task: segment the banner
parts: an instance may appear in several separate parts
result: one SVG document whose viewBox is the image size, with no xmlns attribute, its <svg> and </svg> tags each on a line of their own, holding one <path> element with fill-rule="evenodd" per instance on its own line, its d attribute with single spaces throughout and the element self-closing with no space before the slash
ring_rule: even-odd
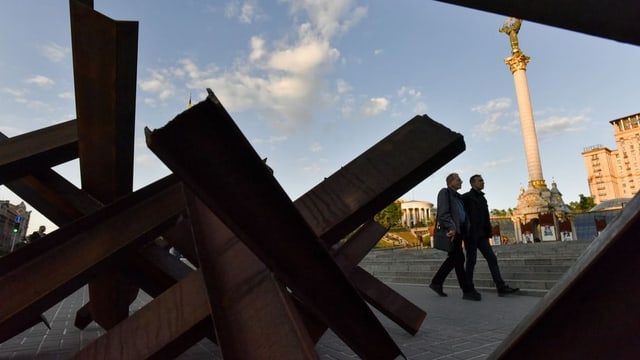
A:
<svg viewBox="0 0 640 360">
<path fill-rule="evenodd" d="M 556 239 L 555 227 L 552 225 L 541 225 L 542 241 L 555 241 Z"/>
<path fill-rule="evenodd" d="M 538 219 L 533 219 L 524 224 L 521 223 L 521 227 L 522 237 L 524 243 L 533 243 L 534 241 L 533 231 L 535 227 L 533 223 L 533 221 Z"/>
<path fill-rule="evenodd" d="M 574 240 L 573 235 L 571 224 L 571 221 L 565 218 L 564 217 L 564 221 L 560 220 L 558 223 L 561 236 L 561 241 L 569 241 Z"/>
<path fill-rule="evenodd" d="M 554 221 L 554 217 L 553 213 L 548 212 L 546 213 L 538 213 L 541 234 L 542 238 L 542 241 L 557 241 L 556 232 Z"/>
<path fill-rule="evenodd" d="M 597 235 L 599 235 L 605 228 L 607 224 L 605 216 L 594 216 L 594 220 L 596 228 Z"/>
<path fill-rule="evenodd" d="M 501 239 L 500 226 L 497 222 L 496 224 L 492 226 L 492 232 L 491 245 L 500 245 L 502 244 Z"/>
</svg>

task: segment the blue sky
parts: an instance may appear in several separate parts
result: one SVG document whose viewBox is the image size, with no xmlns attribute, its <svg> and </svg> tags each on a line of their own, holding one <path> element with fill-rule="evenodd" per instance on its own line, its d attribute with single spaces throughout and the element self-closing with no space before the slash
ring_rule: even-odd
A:
<svg viewBox="0 0 640 360">
<path fill-rule="evenodd" d="M 507 35 L 497 32 L 507 17 L 432 1 L 368 1 L 292 0 L 267 2 L 241 1 L 95 0 L 95 9 L 112 19 L 139 21 L 139 34 L 134 185 L 136 189 L 165 176 L 168 171 L 145 146 L 143 128 L 158 129 L 184 110 L 191 94 L 194 103 L 204 99 L 209 86 L 217 95 L 259 154 L 265 157 L 285 191 L 294 200 L 414 116 L 423 113 L 464 135 L 467 150 L 401 198 L 434 202 L 448 172 L 459 172 L 464 180 L 462 191 L 468 190 L 468 177 L 479 172 L 486 180 L 485 190 L 491 208 L 515 208 L 520 186 L 526 186 L 528 178 L 512 74 L 502 60 L 511 53 Z M 524 21 L 519 34 L 520 48 L 531 58 L 527 73 L 544 177 L 548 185 L 555 179 L 566 203 L 578 200 L 579 194 L 590 195 L 581 151 L 595 143 L 614 148 L 613 129 L 608 120 L 639 112 L 640 86 L 640 47 Z M 74 118 L 75 111 L 68 0 L 4 0 L 0 20 L 0 131 L 11 137 Z M 55 167 L 60 173 L 79 186 L 78 161 Z M 53 224 L 34 213 L 29 228 Z M 0 199 L 20 201 L 4 187 L 0 187 Z"/>
</svg>

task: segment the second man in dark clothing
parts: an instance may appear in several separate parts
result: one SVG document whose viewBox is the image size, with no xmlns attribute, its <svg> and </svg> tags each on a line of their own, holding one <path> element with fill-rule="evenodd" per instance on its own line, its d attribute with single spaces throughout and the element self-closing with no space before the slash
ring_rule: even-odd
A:
<svg viewBox="0 0 640 360">
<path fill-rule="evenodd" d="M 492 230 L 487 201 L 482 190 L 484 189 L 484 181 L 481 175 L 473 175 L 470 179 L 471 190 L 461 196 L 470 224 L 470 232 L 465 238 L 466 261 L 465 268 L 465 276 L 468 288 L 475 290 L 473 279 L 477 256 L 478 249 L 486 260 L 499 296 L 503 296 L 509 294 L 519 291 L 519 288 L 512 288 L 507 285 L 501 276 L 497 258 L 489 242 L 492 235 Z"/>
</svg>

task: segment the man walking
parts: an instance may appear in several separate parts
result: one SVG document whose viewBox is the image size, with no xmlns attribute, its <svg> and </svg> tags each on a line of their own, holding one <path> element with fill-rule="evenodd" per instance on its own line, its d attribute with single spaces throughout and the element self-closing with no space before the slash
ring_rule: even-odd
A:
<svg viewBox="0 0 640 360">
<path fill-rule="evenodd" d="M 451 240 L 451 249 L 446 258 L 433 278 L 429 286 L 437 294 L 444 297 L 448 295 L 443 290 L 443 284 L 446 278 L 454 268 L 459 285 L 463 292 L 463 299 L 479 301 L 482 297 L 478 292 L 470 290 L 468 286 L 469 282 L 465 278 L 465 273 L 464 264 L 465 260 L 462 248 L 462 242 L 469 229 L 469 218 L 465 213 L 464 206 L 457 191 L 461 188 L 462 181 L 457 173 L 451 173 L 446 178 L 447 187 L 443 188 L 439 191 L 437 199 L 438 219 L 439 226 L 447 230 L 447 235 Z"/>
<path fill-rule="evenodd" d="M 470 232 L 465 239 L 466 260 L 465 269 L 467 286 L 475 291 L 473 280 L 474 270 L 477 258 L 477 251 L 480 250 L 488 265 L 499 296 L 503 296 L 517 292 L 520 289 L 509 287 L 502 278 L 498 264 L 497 258 L 488 240 L 492 235 L 489 211 L 487 201 L 482 190 L 484 189 L 484 181 L 481 175 L 471 175 L 470 182 L 471 189 L 466 193 L 462 195 L 462 200 L 468 217 L 470 222 Z"/>
</svg>

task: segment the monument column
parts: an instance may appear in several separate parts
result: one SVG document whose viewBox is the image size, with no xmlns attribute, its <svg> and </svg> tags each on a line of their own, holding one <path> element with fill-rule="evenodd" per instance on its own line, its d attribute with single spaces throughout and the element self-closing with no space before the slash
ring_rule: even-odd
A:
<svg viewBox="0 0 640 360">
<path fill-rule="evenodd" d="M 521 189 L 513 219 L 517 240 L 523 241 L 523 231 L 530 232 L 534 241 L 543 241 L 558 240 L 559 228 L 556 220 L 559 216 L 564 220 L 571 211 L 563 202 L 561 194 L 557 188 L 555 181 L 552 182 L 552 190 L 548 189 L 543 176 L 538 144 L 526 74 L 526 66 L 531 59 L 520 50 L 517 36 L 522 22 L 521 19 L 508 18 L 499 30 L 509 36 L 511 47 L 511 56 L 503 60 L 509 66 L 514 78 L 515 87 L 527 163 L 529 179 L 527 190 Z M 532 219 L 539 219 L 535 225 L 529 224 Z M 539 227 L 544 226 L 545 232 L 540 234 Z M 519 223 L 524 218 L 525 224 Z M 523 230 L 523 226 L 528 228 Z"/>
<path fill-rule="evenodd" d="M 504 25 L 499 31 L 507 33 L 510 38 L 512 49 L 512 55 L 504 60 L 509 66 L 514 78 L 515 87 L 524 144 L 529 177 L 529 183 L 535 188 L 547 188 L 543 177 L 538 145 L 534 121 L 526 74 L 526 69 L 527 63 L 531 60 L 519 48 L 517 36 L 522 20 L 518 19 L 508 18 Z"/>
</svg>

